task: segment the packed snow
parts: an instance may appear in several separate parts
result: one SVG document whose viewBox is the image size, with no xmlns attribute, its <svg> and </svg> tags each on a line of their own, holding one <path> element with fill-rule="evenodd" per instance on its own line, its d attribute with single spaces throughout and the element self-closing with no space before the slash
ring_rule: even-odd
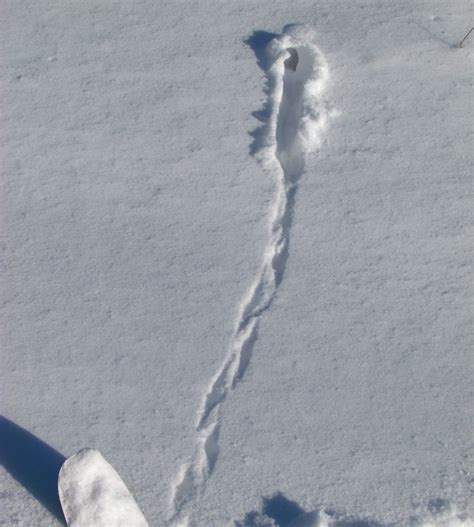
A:
<svg viewBox="0 0 474 527">
<path fill-rule="evenodd" d="M 84 449 L 65 461 L 59 473 L 58 484 L 59 495 L 66 520 L 69 527 L 148 527 L 147 522 L 127 488 L 117 473 L 98 451 L 91 449 Z"/>
<path fill-rule="evenodd" d="M 86 525 L 92 514 L 102 516 L 102 524 L 125 524 L 200 527 L 472 527 L 474 515 L 472 499 L 472 300 L 471 257 L 472 77 L 473 35 L 457 46 L 473 24 L 469 0 L 412 1 L 274 0 L 83 2 L 7 1 L 0 15 L 2 119 L 1 140 L 1 337 L 0 526 Z M 127 499 L 128 513 L 115 506 L 117 493 Z"/>
</svg>

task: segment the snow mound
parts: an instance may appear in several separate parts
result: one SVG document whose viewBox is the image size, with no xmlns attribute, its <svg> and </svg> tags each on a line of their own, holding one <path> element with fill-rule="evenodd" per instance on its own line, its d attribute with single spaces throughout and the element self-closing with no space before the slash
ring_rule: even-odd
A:
<svg viewBox="0 0 474 527">
<path fill-rule="evenodd" d="M 266 51 L 270 66 L 267 73 L 269 88 L 269 104 L 271 116 L 261 150 L 257 155 L 268 168 L 274 168 L 275 155 L 289 179 L 297 178 L 302 172 L 301 162 L 304 156 L 319 147 L 322 132 L 326 126 L 328 117 L 331 113 L 326 102 L 322 96 L 329 76 L 328 66 L 323 54 L 315 43 L 316 35 L 314 29 L 304 24 L 290 24 L 285 26 L 281 34 L 270 42 Z M 292 172 L 298 173 L 293 177 Z"/>
<path fill-rule="evenodd" d="M 91 449 L 84 449 L 67 459 L 60 470 L 58 485 L 59 494 L 65 517 L 69 527 L 148 527 L 147 522 L 126 486 L 112 466 L 106 461 L 98 451 Z"/>
</svg>

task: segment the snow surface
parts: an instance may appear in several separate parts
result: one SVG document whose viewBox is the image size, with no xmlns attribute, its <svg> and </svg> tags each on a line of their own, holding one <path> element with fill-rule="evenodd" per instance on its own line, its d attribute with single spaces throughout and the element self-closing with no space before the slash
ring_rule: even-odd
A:
<svg viewBox="0 0 474 527">
<path fill-rule="evenodd" d="M 230 342 L 228 355 L 211 381 L 198 414 L 196 429 L 198 436 L 197 447 L 192 461 L 181 468 L 179 477 L 173 490 L 173 509 L 170 523 L 180 525 L 187 522 L 189 508 L 195 506 L 196 499 L 203 493 L 207 480 L 212 473 L 219 454 L 218 438 L 221 421 L 221 408 L 227 396 L 243 378 L 249 365 L 257 338 L 260 319 L 271 306 L 283 277 L 288 257 L 289 236 L 298 181 L 303 173 L 305 154 L 318 145 L 319 133 L 325 126 L 326 112 L 321 97 L 327 77 L 327 67 L 320 51 L 314 43 L 315 33 L 307 26 L 291 24 L 285 27 L 281 35 L 272 39 L 263 51 L 265 59 L 270 63 L 268 74 L 268 126 L 264 128 L 258 142 L 262 144 L 256 154 L 268 168 L 277 175 L 277 186 L 276 197 L 272 205 L 270 236 L 264 255 L 262 267 L 241 306 L 234 333 Z"/>
<path fill-rule="evenodd" d="M 148 527 L 147 523 L 133 498 L 118 474 L 97 450 L 90 449 L 84 449 L 65 461 L 59 473 L 58 484 L 58 491 L 65 517 L 69 527 Z"/>
<path fill-rule="evenodd" d="M 5 421 L 0 421 L 0 525 L 44 526 L 61 524 L 52 478 L 60 459 L 87 446 L 100 450 L 120 474 L 151 526 L 184 521 L 196 526 L 288 526 L 305 518 L 341 527 L 472 526 L 472 417 L 471 244 L 468 236 L 471 213 L 472 38 L 461 49 L 454 47 L 473 24 L 469 1 L 216 0 L 202 1 L 73 2 L 5 1 L 1 16 L 2 169 L 1 208 L 2 323 L 1 397 Z M 48 471 L 41 493 L 28 468 L 35 457 Z M 283 79 L 302 79 L 307 64 L 315 65 L 320 92 L 311 89 L 311 75 L 292 85 Z M 288 46 L 300 51 L 296 72 L 284 70 Z M 284 267 L 273 267 L 271 253 L 278 254 L 281 240 Z M 264 53 L 272 41 L 283 55 Z M 316 61 L 305 61 L 305 49 L 315 50 Z M 287 27 L 303 21 L 308 32 Z M 262 297 L 251 300 L 261 283 Z M 237 347 L 250 335 L 250 347 Z"/>
<path fill-rule="evenodd" d="M 344 520 L 341 521 L 329 514 L 327 514 L 323 511 L 307 513 L 300 516 L 290 523 L 288 527 L 344 527 L 348 525 L 367 527 L 377 525 L 373 523 L 363 522 L 356 523 Z M 441 527 L 445 526 L 456 527 L 471 527 L 474 523 L 473 521 L 465 518 L 463 520 L 451 512 L 451 513 L 441 515 L 434 519 L 422 523 L 421 527 Z"/>
</svg>

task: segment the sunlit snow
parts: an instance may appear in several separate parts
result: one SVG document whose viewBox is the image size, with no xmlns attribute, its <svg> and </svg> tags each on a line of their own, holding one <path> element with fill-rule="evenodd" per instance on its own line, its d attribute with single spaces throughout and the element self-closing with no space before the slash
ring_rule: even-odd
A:
<svg viewBox="0 0 474 527">
<path fill-rule="evenodd" d="M 469 0 L 412 1 L 276 0 L 81 2 L 7 1 L 0 14 L 1 64 L 1 308 L 0 526 L 65 525 L 59 494 L 68 520 L 83 513 L 102 516 L 102 524 L 120 525 L 118 502 L 131 507 L 122 516 L 169 527 L 472 527 L 472 311 L 471 172 L 473 33 L 457 46 L 473 25 Z M 61 467 L 63 490 L 57 487 Z M 95 478 L 85 477 L 92 465 Z"/>
</svg>

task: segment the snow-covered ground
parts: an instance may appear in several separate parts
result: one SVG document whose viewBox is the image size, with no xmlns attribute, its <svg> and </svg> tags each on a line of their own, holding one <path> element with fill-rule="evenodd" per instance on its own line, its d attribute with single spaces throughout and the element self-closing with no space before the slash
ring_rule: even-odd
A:
<svg viewBox="0 0 474 527">
<path fill-rule="evenodd" d="M 455 46 L 473 24 L 470 1 L 240 0 L 102 2 L 10 1 L 1 10 L 2 177 L 1 182 L 1 339 L 0 526 L 52 526 L 61 524 L 55 479 L 64 458 L 88 446 L 99 450 L 123 478 L 150 525 L 232 526 L 245 527 L 317 525 L 321 527 L 466 526 L 474 524 L 470 488 L 472 481 L 472 291 L 470 269 L 472 91 L 473 34 L 461 50 Z M 284 66 L 289 47 L 299 52 L 296 71 Z M 286 29 L 288 23 L 305 23 L 306 29 Z"/>
</svg>

